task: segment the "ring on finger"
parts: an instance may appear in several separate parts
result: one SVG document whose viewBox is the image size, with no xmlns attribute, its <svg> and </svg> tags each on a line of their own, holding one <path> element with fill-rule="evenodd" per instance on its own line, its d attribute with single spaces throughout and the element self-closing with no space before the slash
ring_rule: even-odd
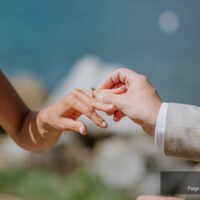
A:
<svg viewBox="0 0 200 200">
<path fill-rule="evenodd" d="M 96 90 L 94 87 L 91 87 L 91 93 L 93 98 L 96 98 L 95 94 L 94 94 Z"/>
</svg>

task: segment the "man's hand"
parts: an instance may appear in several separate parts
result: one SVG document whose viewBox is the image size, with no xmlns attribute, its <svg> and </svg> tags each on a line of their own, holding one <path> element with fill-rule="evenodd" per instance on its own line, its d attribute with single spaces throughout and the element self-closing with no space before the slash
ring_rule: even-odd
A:
<svg viewBox="0 0 200 200">
<path fill-rule="evenodd" d="M 161 100 L 156 90 L 145 76 L 125 68 L 122 68 L 117 70 L 107 77 L 106 81 L 99 87 L 102 89 L 110 89 L 122 87 L 126 86 L 126 92 L 122 94 L 114 94 L 103 92 L 95 98 L 103 99 L 101 100 L 105 103 L 112 104 L 116 105 L 119 111 L 116 111 L 114 115 L 114 120 L 119 121 L 122 117 L 127 116 L 135 122 L 143 127 L 143 128 L 148 134 L 152 135 L 154 134 L 157 118 L 162 101 Z"/>
</svg>

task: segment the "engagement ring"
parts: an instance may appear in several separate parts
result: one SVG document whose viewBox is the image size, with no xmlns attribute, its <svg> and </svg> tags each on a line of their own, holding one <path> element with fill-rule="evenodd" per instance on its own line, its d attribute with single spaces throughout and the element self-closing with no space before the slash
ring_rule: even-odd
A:
<svg viewBox="0 0 200 200">
<path fill-rule="evenodd" d="M 93 98 L 96 98 L 94 92 L 96 90 L 93 86 L 91 89 L 91 93 Z"/>
</svg>

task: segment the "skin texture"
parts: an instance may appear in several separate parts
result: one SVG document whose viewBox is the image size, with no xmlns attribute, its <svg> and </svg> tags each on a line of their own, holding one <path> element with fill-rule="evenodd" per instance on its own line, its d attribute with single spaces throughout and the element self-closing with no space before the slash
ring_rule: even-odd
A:
<svg viewBox="0 0 200 200">
<path fill-rule="evenodd" d="M 138 200 L 184 200 L 181 198 L 171 197 L 167 197 L 155 196 L 141 196 L 136 199 Z"/>
<path fill-rule="evenodd" d="M 78 132 L 85 136 L 86 132 L 87 132 L 86 125 L 83 123 L 76 120 L 80 117 L 80 115 L 84 114 L 98 126 L 104 128 L 108 127 L 106 123 L 99 114 L 96 113 L 96 109 L 105 112 L 114 112 L 117 108 L 113 105 L 103 103 L 92 97 L 91 90 L 86 90 L 76 89 L 72 91 L 62 99 L 54 104 L 49 106 L 38 112 L 34 112 L 29 109 L 18 95 L 12 86 L 0 70 L 0 124 L 4 129 L 13 139 L 18 145 L 27 150 L 32 151 L 42 151 L 50 147 L 57 142 L 60 136 L 63 131 L 70 130 Z M 123 92 L 120 88 L 119 89 L 109 90 L 110 91 L 104 90 L 104 92 L 108 93 L 112 93 L 112 92 L 117 94 Z"/>
<path fill-rule="evenodd" d="M 117 106 L 117 110 L 112 113 L 107 113 L 110 115 L 114 115 L 114 120 L 117 122 L 126 115 L 135 122 L 143 127 L 146 132 L 151 135 L 154 135 L 155 129 L 156 124 L 158 115 L 162 102 L 157 92 L 148 79 L 143 75 L 137 73 L 131 70 L 124 68 L 122 68 L 117 70 L 108 76 L 104 82 L 100 87 L 102 89 L 109 89 L 125 87 L 124 93 L 118 94 L 113 94 L 106 91 L 101 92 L 96 94 L 96 98 L 103 102 L 113 104 Z M 171 197 L 151 196 L 141 196 L 136 199 L 139 200 L 183 200 L 183 199 Z"/>
<path fill-rule="evenodd" d="M 107 77 L 103 84 L 99 87 L 102 89 L 109 89 L 125 87 L 127 91 L 122 94 L 115 94 L 107 93 L 106 91 L 102 91 L 102 93 L 96 95 L 96 98 L 100 100 L 105 103 L 117 105 L 116 106 L 118 110 L 113 113 L 108 114 L 114 114 L 114 119 L 116 122 L 125 116 L 129 117 L 131 119 L 138 124 L 141 125 L 146 132 L 151 135 L 154 135 L 155 128 L 158 114 L 162 102 L 157 92 L 148 79 L 144 76 L 126 68 L 122 68 L 115 71 Z"/>
</svg>

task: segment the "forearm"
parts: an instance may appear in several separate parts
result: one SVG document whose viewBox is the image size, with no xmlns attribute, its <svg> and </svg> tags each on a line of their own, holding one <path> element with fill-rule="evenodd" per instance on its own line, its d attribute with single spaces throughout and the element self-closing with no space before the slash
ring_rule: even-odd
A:
<svg viewBox="0 0 200 200">
<path fill-rule="evenodd" d="M 100 127 L 104 128 L 108 127 L 105 121 L 101 116 L 96 113 L 96 110 L 103 111 L 107 113 L 113 113 L 116 109 L 115 105 L 106 104 L 96 100 L 89 95 L 84 91 L 80 89 L 76 89 L 72 91 L 62 99 L 37 113 L 30 111 L 5 76 L 0 71 L 0 94 L 2 94 L 0 101 L 0 123 L 7 133 L 13 138 L 15 142 L 23 148 L 32 151 L 41 151 L 46 149 L 56 143 L 60 136 L 62 131 L 67 131 L 72 130 L 78 132 L 85 136 L 87 130 L 85 124 L 81 122 L 76 121 L 81 114 L 85 115 L 97 125 Z"/>
<path fill-rule="evenodd" d="M 38 113 L 33 112 L 27 107 L 10 83 L 6 78 L 0 70 L 0 92 L 1 96 L 0 101 L 0 123 L 5 130 L 15 141 L 18 144 L 23 148 L 32 151 L 41 151 L 53 145 L 58 139 L 60 135 L 59 133 L 56 133 L 50 130 L 51 131 L 42 132 L 42 122 L 40 122 Z"/>
<path fill-rule="evenodd" d="M 170 102 L 167 114 L 166 123 L 166 127 L 164 139 L 164 146 L 165 154 L 170 156 L 181 157 L 186 159 L 200 161 L 200 147 L 199 149 L 200 144 L 199 140 L 200 136 L 200 107 L 190 105 L 171 103 Z"/>
<path fill-rule="evenodd" d="M 30 151 L 42 151 L 49 148 L 50 147 L 57 142 L 61 134 L 61 133 L 53 131 L 45 131 L 42 129 L 42 125 L 43 125 L 39 118 L 39 113 L 30 111 L 28 111 L 26 115 L 22 121 L 20 129 L 13 133 L 11 135 L 17 144 L 23 148 Z"/>
</svg>

